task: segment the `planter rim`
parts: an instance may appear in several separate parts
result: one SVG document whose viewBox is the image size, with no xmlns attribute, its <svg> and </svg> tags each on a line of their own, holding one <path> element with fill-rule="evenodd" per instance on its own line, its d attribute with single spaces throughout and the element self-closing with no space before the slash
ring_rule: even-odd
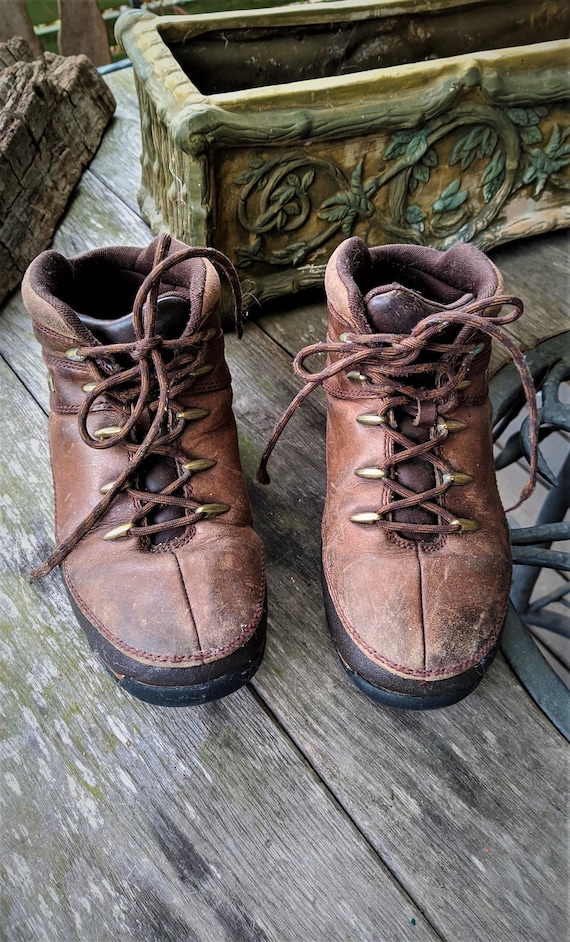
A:
<svg viewBox="0 0 570 942">
<path fill-rule="evenodd" d="M 488 100 L 508 106 L 511 101 L 520 101 L 520 76 L 525 75 L 525 97 L 529 105 L 567 98 L 570 88 L 569 70 L 570 39 L 496 49 L 357 72 L 346 75 L 303 80 L 224 93 L 206 95 L 199 91 L 178 63 L 162 36 L 172 26 L 183 35 L 193 35 L 196 20 L 202 28 L 220 24 L 221 14 L 206 14 L 184 17 L 161 17 L 142 11 L 127 11 L 118 18 L 117 35 L 178 145 L 188 153 L 200 154 L 210 145 L 239 146 L 244 143 L 244 131 L 249 144 L 267 145 L 308 138 L 334 138 L 350 112 L 352 124 L 360 125 L 363 133 L 376 131 L 379 120 L 383 128 L 413 126 L 450 106 L 465 88 L 480 88 Z M 282 17 L 310 9 L 323 19 L 325 8 L 341 9 L 345 4 L 327 2 L 315 8 L 296 5 L 245 14 L 226 13 L 223 20 L 240 25 L 272 19 L 276 11 Z M 252 107 L 267 117 L 266 125 L 252 128 L 246 111 Z M 434 6 L 427 0 L 399 0 L 391 9 L 407 7 Z M 360 3 L 359 8 L 378 9 L 377 3 Z M 443 0 L 464 7 L 466 0 Z M 537 66 L 547 65 L 549 80 Z M 362 103 L 356 114 L 353 101 Z"/>
</svg>

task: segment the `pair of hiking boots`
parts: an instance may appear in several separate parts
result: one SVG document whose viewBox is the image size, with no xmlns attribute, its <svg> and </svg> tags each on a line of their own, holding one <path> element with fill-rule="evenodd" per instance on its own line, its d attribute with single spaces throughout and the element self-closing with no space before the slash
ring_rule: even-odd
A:
<svg viewBox="0 0 570 942">
<path fill-rule="evenodd" d="M 68 260 L 53 251 L 44 252 L 29 267 L 21 290 L 46 362 L 51 393 L 50 444 L 55 492 L 57 549 L 34 574 L 41 577 L 60 563 L 73 608 L 94 650 L 120 685 L 139 698 L 163 705 L 197 704 L 227 695 L 249 681 L 262 660 L 266 627 L 266 591 L 263 546 L 255 532 L 241 468 L 219 310 L 219 270 L 226 274 L 235 292 L 237 331 L 242 333 L 239 282 L 231 263 L 217 250 L 190 248 L 163 235 L 146 248 L 104 248 Z M 508 529 L 498 494 L 492 460 L 491 415 L 486 376 L 492 336 L 507 344 L 530 390 L 521 355 L 499 328 L 520 314 L 520 301 L 502 297 L 501 275 L 474 246 L 459 244 L 445 252 L 409 244 L 369 248 L 353 237 L 336 249 L 325 272 L 329 319 L 327 340 L 302 350 L 293 365 L 306 384 L 278 424 L 262 460 L 259 477 L 268 480 L 264 465 L 285 423 L 309 391 L 322 384 L 327 392 L 327 493 L 322 525 L 324 598 L 328 624 L 343 666 L 365 694 L 388 706 L 423 710 L 455 703 L 474 689 L 496 652 L 508 602 L 511 571 Z M 316 373 L 306 372 L 303 361 L 314 354 L 326 354 L 326 366 Z M 513 311 L 501 316 L 506 301 Z"/>
</svg>

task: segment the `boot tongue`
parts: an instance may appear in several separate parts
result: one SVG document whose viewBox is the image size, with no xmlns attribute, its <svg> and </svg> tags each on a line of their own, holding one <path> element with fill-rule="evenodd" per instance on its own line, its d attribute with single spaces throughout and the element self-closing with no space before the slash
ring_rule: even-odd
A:
<svg viewBox="0 0 570 942">
<path fill-rule="evenodd" d="M 177 338 L 182 334 L 188 322 L 189 314 L 189 303 L 186 297 L 175 294 L 166 294 L 158 298 L 155 330 L 156 334 L 168 340 Z M 102 344 L 133 343 L 136 339 L 133 323 L 133 317 L 132 312 L 111 320 L 105 320 L 80 314 L 80 320 Z"/>
<path fill-rule="evenodd" d="M 189 300 L 183 296 L 175 294 L 166 294 L 158 298 L 155 328 L 156 334 L 167 340 L 178 338 L 185 330 L 189 317 Z M 102 344 L 132 343 L 136 340 L 132 312 L 112 320 L 103 320 L 85 315 L 80 315 L 80 320 Z M 178 478 L 177 462 L 170 458 L 151 455 L 144 460 L 138 470 L 138 487 L 153 493 L 157 493 Z M 163 506 L 151 511 L 147 516 L 147 523 L 152 524 L 176 520 L 185 515 L 179 507 Z M 181 536 L 184 532 L 183 525 L 165 530 L 151 536 L 151 544 L 157 545 Z M 116 361 L 121 362 L 121 354 Z"/>
<path fill-rule="evenodd" d="M 397 284 L 390 284 L 371 290 L 364 298 L 367 320 L 374 333 L 409 334 L 418 322 L 431 313 L 454 310 L 473 300 L 473 294 L 466 294 L 448 304 L 424 297 L 418 292 Z M 417 493 L 431 489 L 435 486 L 434 472 L 430 464 L 417 459 L 398 463 L 398 481 Z M 393 512 L 393 521 L 420 524 L 434 524 L 434 516 L 422 507 L 398 509 Z M 410 415 L 403 413 L 398 415 L 399 428 L 412 442 L 421 443 L 429 440 L 429 428 L 415 426 Z M 415 541 L 426 540 L 421 531 L 404 531 L 405 538 Z M 415 381 L 419 384 L 425 382 L 425 374 Z M 408 382 L 414 386 L 414 377 L 408 377 Z"/>
<path fill-rule="evenodd" d="M 365 296 L 364 301 L 368 322 L 373 331 L 379 333 L 408 334 L 419 321 L 430 314 L 453 310 L 463 306 L 473 300 L 473 294 L 466 294 L 449 304 L 445 304 L 425 297 L 415 291 L 398 284 L 394 283 L 374 288 Z"/>
</svg>

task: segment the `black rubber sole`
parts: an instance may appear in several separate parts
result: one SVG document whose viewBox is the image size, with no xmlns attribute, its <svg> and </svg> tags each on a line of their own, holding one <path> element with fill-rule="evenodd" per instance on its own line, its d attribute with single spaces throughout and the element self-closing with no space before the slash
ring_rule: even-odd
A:
<svg viewBox="0 0 570 942">
<path fill-rule="evenodd" d="M 349 637 L 339 618 L 329 593 L 325 576 L 322 572 L 322 584 L 327 622 L 339 660 L 348 676 L 361 692 L 377 703 L 387 707 L 401 710 L 424 711 L 443 708 L 459 702 L 475 690 L 485 675 L 499 648 L 500 635 L 492 649 L 481 662 L 462 674 L 441 681 L 427 682 L 402 677 L 379 667 L 367 658 Z M 376 675 L 374 681 L 362 675 L 365 670 Z M 387 681 L 385 686 L 376 680 L 379 676 Z M 354 664 L 362 665 L 359 672 Z"/>
<path fill-rule="evenodd" d="M 68 595 L 75 615 L 87 638 L 92 649 L 107 672 L 119 687 L 140 700 L 155 705 L 172 707 L 195 706 L 220 699 L 236 691 L 252 678 L 262 662 L 265 646 L 267 613 L 265 601 L 262 617 L 255 633 L 244 646 L 225 658 L 211 664 L 187 668 L 149 667 L 127 656 L 105 639 L 86 617 L 68 589 Z"/>
<path fill-rule="evenodd" d="M 140 700 L 154 705 L 172 707 L 196 706 L 220 699 L 238 690 L 252 678 L 259 667 L 263 658 L 264 650 L 263 645 L 255 660 L 251 661 L 240 671 L 231 672 L 206 683 L 183 686 L 160 686 L 145 684 L 127 677 L 119 678 L 102 662 L 107 671 L 119 687 Z"/>
<path fill-rule="evenodd" d="M 338 656 L 345 671 L 351 680 L 363 693 L 376 702 L 386 707 L 403 710 L 427 711 L 443 708 L 459 702 L 475 690 L 481 681 L 482 677 L 467 687 L 445 694 L 426 696 L 399 693 L 372 684 L 351 668 L 343 659 L 335 644 Z"/>
</svg>

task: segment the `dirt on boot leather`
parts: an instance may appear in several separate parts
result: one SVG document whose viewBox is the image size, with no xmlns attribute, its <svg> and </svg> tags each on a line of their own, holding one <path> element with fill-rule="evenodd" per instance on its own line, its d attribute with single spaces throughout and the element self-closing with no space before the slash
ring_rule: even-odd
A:
<svg viewBox="0 0 570 942">
<path fill-rule="evenodd" d="M 127 247 L 98 249 L 68 260 L 54 251 L 43 252 L 27 270 L 21 290 L 47 365 L 51 397 L 49 427 L 56 514 L 57 549 L 33 574 L 41 577 L 60 563 L 72 606 L 93 648 L 120 685 L 139 698 L 163 705 L 195 704 L 222 697 L 246 683 L 258 667 L 264 650 L 266 614 L 263 548 L 252 528 L 251 511 L 241 469 L 219 310 L 220 283 L 215 266 L 228 276 L 236 298 L 236 324 L 241 337 L 241 300 L 238 277 L 226 257 L 212 249 L 195 249 L 161 235 L 145 249 Z"/>
<path fill-rule="evenodd" d="M 503 296 L 500 273 L 476 247 L 460 243 L 446 252 L 414 245 L 387 245 L 369 250 L 359 238 L 350 238 L 335 251 L 327 267 L 325 282 L 329 313 L 327 341 L 304 348 L 293 361 L 296 373 L 307 383 L 280 420 L 262 458 L 258 479 L 267 482 L 266 462 L 284 426 L 304 398 L 319 384 L 327 391 L 327 491 L 322 524 L 323 591 L 328 624 L 343 667 L 363 692 L 387 706 L 425 710 L 458 702 L 478 685 L 495 654 L 507 611 L 511 577 L 511 558 L 508 528 L 498 492 L 493 464 L 491 418 L 487 373 L 492 337 L 507 347 L 521 375 L 529 406 L 533 457 L 530 478 L 520 500 L 532 491 L 536 479 L 537 419 L 533 382 L 520 351 L 501 328 L 523 313 L 520 300 Z M 304 360 L 317 354 L 327 355 L 327 367 L 311 374 L 304 369 Z"/>
</svg>

